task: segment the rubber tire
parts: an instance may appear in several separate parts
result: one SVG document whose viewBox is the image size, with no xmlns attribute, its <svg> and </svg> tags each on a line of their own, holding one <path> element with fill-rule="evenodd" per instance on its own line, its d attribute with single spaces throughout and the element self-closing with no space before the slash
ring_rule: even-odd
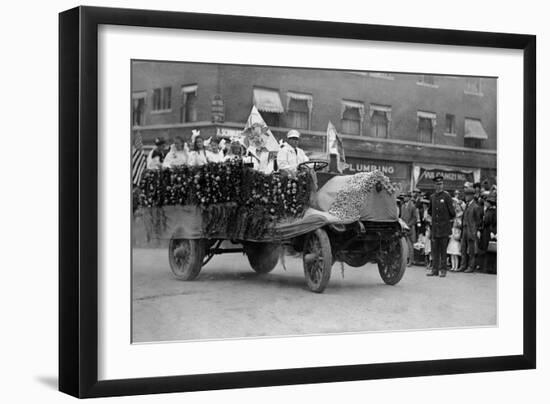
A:
<svg viewBox="0 0 550 404">
<path fill-rule="evenodd" d="M 205 243 L 203 239 L 180 239 L 172 238 L 169 243 L 168 253 L 169 255 L 169 261 L 171 269 L 176 278 L 183 281 L 190 281 L 195 279 L 199 274 L 202 267 L 205 251 Z M 174 254 L 175 250 L 182 244 L 187 251 L 187 258 L 184 263 L 179 263 Z"/>
<path fill-rule="evenodd" d="M 388 274 L 383 263 L 379 262 L 378 263 L 379 272 L 382 279 L 386 284 L 391 285 L 396 285 L 402 278 L 405 272 L 407 266 L 408 250 L 408 246 L 406 241 L 404 237 L 399 238 L 399 249 L 400 255 L 395 258 L 395 264 L 399 266 L 397 273 Z"/>
<path fill-rule="evenodd" d="M 324 229 L 318 229 L 307 235 L 304 245 L 303 256 L 303 264 L 306 283 L 309 289 L 313 292 L 318 293 L 322 293 L 328 284 L 330 279 L 333 260 L 331 245 L 328 235 Z M 314 263 L 306 263 L 306 256 L 311 250 L 311 243 L 318 243 L 318 251 L 322 260 L 321 262 L 318 261 Z M 312 278 L 310 269 L 315 264 L 320 264 L 321 275 L 318 280 Z"/>
<path fill-rule="evenodd" d="M 244 251 L 253 270 L 259 274 L 266 274 L 270 272 L 274 269 L 278 262 L 281 250 L 281 246 L 280 243 L 258 243 L 248 242 L 243 244 Z"/>
</svg>

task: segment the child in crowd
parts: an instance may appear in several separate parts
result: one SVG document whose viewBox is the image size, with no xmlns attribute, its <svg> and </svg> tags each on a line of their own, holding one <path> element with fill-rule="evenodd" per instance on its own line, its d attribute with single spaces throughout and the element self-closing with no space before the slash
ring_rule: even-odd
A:
<svg viewBox="0 0 550 404">
<path fill-rule="evenodd" d="M 432 266 L 431 253 L 431 221 L 426 221 L 425 226 L 425 244 L 424 251 L 426 266 L 428 270 L 431 270 Z"/>
<path fill-rule="evenodd" d="M 461 230 L 462 222 L 461 218 L 455 218 L 453 222 L 452 231 L 447 249 L 447 253 L 451 258 L 451 266 L 450 271 L 457 272 L 459 268 L 459 258 L 461 254 Z"/>
</svg>

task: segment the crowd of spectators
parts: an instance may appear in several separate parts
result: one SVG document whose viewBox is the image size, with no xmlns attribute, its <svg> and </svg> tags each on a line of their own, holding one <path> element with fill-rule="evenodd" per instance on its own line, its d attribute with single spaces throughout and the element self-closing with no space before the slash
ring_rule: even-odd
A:
<svg viewBox="0 0 550 404">
<path fill-rule="evenodd" d="M 488 180 L 481 183 L 465 183 L 463 188 L 450 192 L 455 215 L 452 221 L 452 229 L 448 238 L 445 267 L 452 272 L 463 272 L 467 273 L 478 272 L 496 273 L 497 208 L 497 185 L 489 185 Z M 421 264 L 426 266 L 429 271 L 433 269 L 433 249 L 432 218 L 430 214 L 430 195 L 415 188 L 413 192 L 399 195 L 398 200 L 399 217 L 406 223 L 410 230 L 407 237 L 407 243 L 409 247 L 409 265 L 416 264 Z"/>
</svg>

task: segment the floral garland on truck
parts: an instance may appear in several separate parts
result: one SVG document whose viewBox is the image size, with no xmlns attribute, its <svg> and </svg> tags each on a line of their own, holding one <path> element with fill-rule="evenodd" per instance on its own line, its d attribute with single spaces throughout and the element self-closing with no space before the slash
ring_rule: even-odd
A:
<svg viewBox="0 0 550 404">
<path fill-rule="evenodd" d="M 309 205 L 310 194 L 313 190 L 313 183 L 309 173 L 300 171 L 294 176 L 275 174 L 266 175 L 244 165 L 240 158 L 221 163 L 212 163 L 198 167 L 184 166 L 172 169 L 146 170 L 142 176 L 136 200 L 140 207 L 158 207 L 180 205 L 196 205 L 200 207 L 203 215 L 203 229 L 206 235 L 224 234 L 238 239 L 255 238 L 261 237 L 272 228 L 277 221 L 283 218 L 302 216 Z"/>
<path fill-rule="evenodd" d="M 380 170 L 376 170 L 369 172 L 364 172 L 355 174 L 349 177 L 344 186 L 336 195 L 336 197 L 329 209 L 329 213 L 341 219 L 346 219 L 355 218 L 359 216 L 361 206 L 362 206 L 365 193 L 373 191 L 378 185 L 380 190 L 384 190 L 392 195 L 397 192 L 397 188 Z"/>
</svg>

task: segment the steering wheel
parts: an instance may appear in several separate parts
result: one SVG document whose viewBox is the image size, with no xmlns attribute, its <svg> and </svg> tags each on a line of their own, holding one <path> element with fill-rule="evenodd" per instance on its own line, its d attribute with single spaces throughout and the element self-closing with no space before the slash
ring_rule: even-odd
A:
<svg viewBox="0 0 550 404">
<path fill-rule="evenodd" d="M 315 171 L 319 171 L 327 167 L 330 164 L 326 161 L 322 160 L 309 160 L 309 161 L 301 163 L 297 166 L 297 170 L 300 170 L 307 167 L 307 168 L 311 168 Z"/>
</svg>

